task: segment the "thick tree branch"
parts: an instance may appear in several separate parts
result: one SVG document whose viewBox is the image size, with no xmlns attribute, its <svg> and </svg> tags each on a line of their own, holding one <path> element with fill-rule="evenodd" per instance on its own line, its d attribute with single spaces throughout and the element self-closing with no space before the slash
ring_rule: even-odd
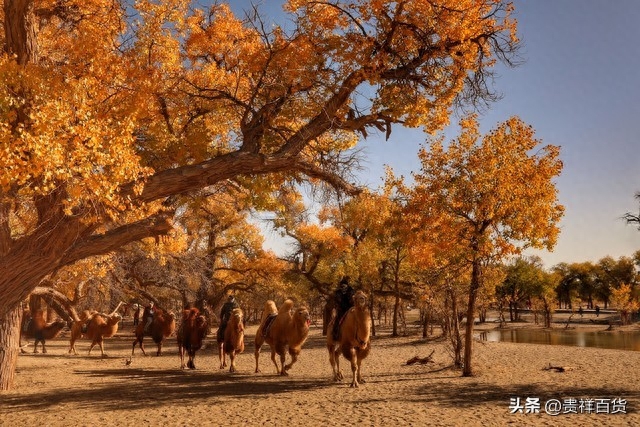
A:
<svg viewBox="0 0 640 427">
<path fill-rule="evenodd" d="M 104 254 L 117 249 L 129 243 L 149 237 L 154 237 L 166 234 L 172 229 L 168 213 L 161 213 L 149 218 L 133 223 L 125 225 L 98 235 L 93 235 L 80 240 L 69 249 L 59 263 L 59 267 L 71 264 L 76 261 L 92 256 Z"/>
<path fill-rule="evenodd" d="M 348 182 L 338 175 L 334 173 L 324 170 L 311 162 L 298 161 L 295 165 L 295 169 L 309 177 L 321 180 L 327 183 L 336 189 L 343 191 L 351 195 L 355 195 L 360 193 L 362 189 Z"/>
<path fill-rule="evenodd" d="M 79 317 L 73 305 L 75 303 L 70 300 L 62 293 L 50 287 L 38 286 L 30 293 L 33 295 L 37 295 L 42 296 L 45 300 L 65 321 L 69 322 L 70 320 L 79 321 Z"/>
</svg>

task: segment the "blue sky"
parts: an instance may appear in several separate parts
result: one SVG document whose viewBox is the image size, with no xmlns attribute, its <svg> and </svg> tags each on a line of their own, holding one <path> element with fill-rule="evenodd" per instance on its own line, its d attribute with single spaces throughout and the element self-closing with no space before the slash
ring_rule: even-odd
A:
<svg viewBox="0 0 640 427">
<path fill-rule="evenodd" d="M 516 68 L 499 67 L 494 87 L 504 97 L 482 114 L 480 119 L 485 132 L 512 115 L 517 115 L 534 127 L 537 136 L 544 144 L 560 145 L 564 169 L 557 181 L 560 201 L 566 208 L 565 216 L 560 224 L 562 231 L 554 252 L 536 252 L 548 268 L 560 262 L 597 261 L 606 256 L 630 256 L 640 248 L 640 231 L 624 222 L 621 217 L 627 212 L 638 213 L 639 204 L 633 195 L 640 190 L 640 4 L 637 0 L 619 0 L 612 2 L 601 0 L 515 0 L 515 15 L 518 20 L 518 32 L 523 44 L 521 53 L 524 63 Z M 361 144 L 367 152 L 366 170 L 360 176 L 361 182 L 375 187 L 381 183 L 385 164 L 390 165 L 397 173 L 407 176 L 418 169 L 417 150 L 425 138 L 421 131 L 395 128 L 389 141 L 384 141 L 383 135 L 374 135 Z M 277 18 L 281 1 L 264 1 L 260 9 Z M 238 11 L 250 1 L 241 0 L 230 3 Z M 267 235 L 269 243 L 277 249 L 277 235 Z"/>
</svg>

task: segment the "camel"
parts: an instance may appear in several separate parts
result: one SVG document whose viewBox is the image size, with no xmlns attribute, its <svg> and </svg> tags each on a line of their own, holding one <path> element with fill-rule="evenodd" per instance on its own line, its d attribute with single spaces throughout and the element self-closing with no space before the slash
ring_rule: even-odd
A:
<svg viewBox="0 0 640 427">
<path fill-rule="evenodd" d="M 70 346 L 69 353 L 77 354 L 75 347 L 75 342 L 83 336 L 92 341 L 88 354 L 90 355 L 94 346 L 98 344 L 100 348 L 102 357 L 106 357 L 104 350 L 103 342 L 104 338 L 108 338 L 113 337 L 118 330 L 118 323 L 122 320 L 122 316 L 117 312 L 122 303 L 120 302 L 114 311 L 110 314 L 99 313 L 94 311 L 85 311 L 81 314 L 80 318 L 72 323 L 71 330 Z M 86 320 L 82 320 L 87 316 Z"/>
<path fill-rule="evenodd" d="M 165 338 L 169 336 L 174 332 L 176 327 L 175 322 L 175 314 L 172 312 L 167 312 L 159 308 L 157 308 L 154 313 L 152 322 L 150 326 L 151 333 L 150 334 L 154 342 L 157 344 L 157 356 L 160 356 L 162 352 L 162 346 Z M 140 348 L 145 356 L 147 355 L 144 348 L 143 340 L 144 336 L 149 334 L 145 329 L 145 322 L 143 321 L 136 326 L 135 332 L 136 338 L 132 345 L 132 351 L 131 355 L 133 356 L 136 344 L 139 344 Z"/>
<path fill-rule="evenodd" d="M 184 357 L 185 349 L 188 354 L 188 361 L 186 365 L 189 369 L 196 369 L 195 364 L 195 359 L 196 351 L 202 347 L 203 341 L 209 332 L 209 328 L 207 320 L 205 316 L 200 314 L 198 308 L 192 308 L 183 312 L 182 321 L 177 333 L 177 341 L 181 363 L 181 369 L 185 369 Z"/>
<path fill-rule="evenodd" d="M 239 308 L 235 308 L 232 312 L 224 332 L 224 342 L 219 346 L 220 364 L 221 362 L 220 369 L 224 369 L 226 366 L 226 354 L 229 354 L 230 360 L 230 372 L 236 372 L 235 359 L 236 355 L 244 351 L 244 322 L 243 311 Z"/>
<path fill-rule="evenodd" d="M 328 328 L 330 332 L 334 322 L 343 320 L 339 327 L 340 332 L 338 341 L 334 341 L 333 337 L 331 333 L 327 333 L 327 346 L 329 353 L 330 362 L 333 370 L 334 377 L 334 381 L 340 381 L 344 378 L 340 369 L 339 358 L 340 352 L 351 364 L 351 368 L 353 376 L 352 380 L 351 387 L 358 387 L 360 383 L 365 383 L 361 375 L 361 364 L 363 359 L 366 358 L 370 350 L 370 342 L 371 320 L 367 306 L 367 298 L 364 292 L 358 290 L 353 297 L 354 305 L 344 316 L 343 319 L 339 319 L 333 318 Z"/>
<path fill-rule="evenodd" d="M 65 321 L 59 320 L 47 324 L 44 318 L 44 314 L 42 310 L 37 310 L 32 313 L 28 310 L 24 310 L 21 331 L 25 337 L 30 337 L 34 338 L 34 348 L 33 353 L 38 353 L 38 343 L 41 343 L 42 347 L 42 351 L 45 355 L 47 352 L 45 345 L 45 340 L 56 338 L 67 325 Z M 25 352 L 24 351 L 21 347 L 21 352 Z"/>
<path fill-rule="evenodd" d="M 259 353 L 264 342 L 268 343 L 271 349 L 271 358 L 279 375 L 285 376 L 297 360 L 309 332 L 310 316 L 307 308 L 301 307 L 293 311 L 293 300 L 287 299 L 278 311 L 274 302 L 270 300 L 265 303 L 260 325 L 255 335 L 255 347 L 256 373 L 260 372 L 259 367 Z M 287 349 L 291 357 L 291 362 L 285 365 L 285 353 Z M 276 353 L 280 356 L 280 368 L 276 360 Z"/>
</svg>

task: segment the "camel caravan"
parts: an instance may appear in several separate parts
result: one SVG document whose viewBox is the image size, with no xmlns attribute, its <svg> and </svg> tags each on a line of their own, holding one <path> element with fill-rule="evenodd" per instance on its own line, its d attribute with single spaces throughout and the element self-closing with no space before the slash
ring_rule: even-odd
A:
<svg viewBox="0 0 640 427">
<path fill-rule="evenodd" d="M 328 353 L 328 359 L 333 371 L 333 380 L 338 382 L 345 378 L 340 368 L 340 356 L 350 363 L 352 374 L 351 387 L 356 387 L 365 382 L 361 374 L 362 362 L 370 352 L 371 322 L 366 293 L 359 291 L 355 292 L 345 283 L 341 282 L 331 304 L 335 309 L 329 322 L 323 325 Z M 261 373 L 260 352 L 265 343 L 270 347 L 270 358 L 278 376 L 287 376 L 298 360 L 309 334 L 311 316 L 307 307 L 295 305 L 293 299 L 286 299 L 278 308 L 274 300 L 266 300 L 254 339 L 255 373 Z M 144 338 L 149 336 L 157 346 L 156 357 L 161 356 L 163 345 L 168 337 L 175 335 L 180 359 L 180 369 L 196 370 L 196 353 L 205 347 L 205 341 L 211 330 L 209 319 L 195 307 L 182 310 L 177 327 L 174 312 L 156 306 L 152 301 L 139 320 L 139 310 L 134 317 L 133 341 L 131 354 L 125 364 L 131 364 L 137 345 L 145 357 Z M 100 348 L 102 358 L 107 356 L 104 349 L 104 339 L 115 337 L 124 316 L 119 313 L 121 303 L 109 314 L 84 309 L 78 316 L 71 307 L 71 321 L 58 320 L 47 323 L 42 310 L 24 311 L 21 332 L 23 337 L 34 339 L 34 353 L 38 353 L 38 344 L 42 345 L 42 353 L 47 353 L 45 342 L 59 336 L 67 326 L 70 333 L 69 354 L 77 355 L 76 342 L 83 338 L 90 341 L 88 356 L 97 344 Z M 228 367 L 230 373 L 237 372 L 237 356 L 245 351 L 245 315 L 232 294 L 222 307 L 216 340 L 221 370 Z"/>
</svg>

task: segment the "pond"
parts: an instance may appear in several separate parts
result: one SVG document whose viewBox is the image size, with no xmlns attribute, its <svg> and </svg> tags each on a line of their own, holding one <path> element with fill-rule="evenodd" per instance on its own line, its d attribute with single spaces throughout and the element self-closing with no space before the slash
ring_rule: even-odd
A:
<svg viewBox="0 0 640 427">
<path fill-rule="evenodd" d="M 504 329 L 479 332 L 481 341 L 499 342 L 529 343 L 534 344 L 565 345 L 570 346 L 603 348 L 636 351 L 640 351 L 640 331 L 582 331 L 554 329 L 552 330 L 530 329 Z"/>
</svg>

